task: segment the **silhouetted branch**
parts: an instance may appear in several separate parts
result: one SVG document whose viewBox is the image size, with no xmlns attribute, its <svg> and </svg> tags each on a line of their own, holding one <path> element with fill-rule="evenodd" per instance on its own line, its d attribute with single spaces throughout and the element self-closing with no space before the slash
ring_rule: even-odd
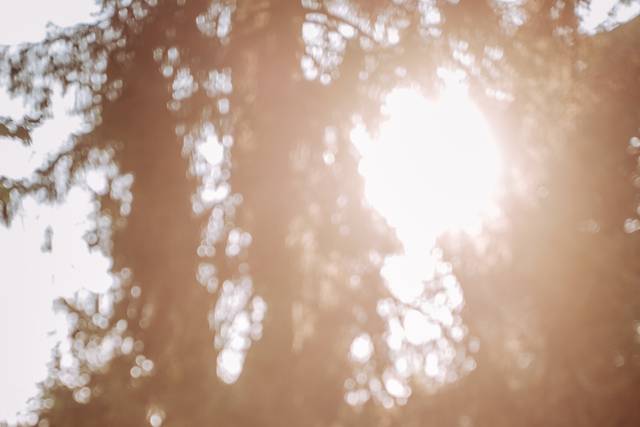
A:
<svg viewBox="0 0 640 427">
<path fill-rule="evenodd" d="M 32 142 L 31 131 L 42 123 L 42 116 L 36 117 L 37 118 L 26 117 L 20 122 L 15 121 L 9 117 L 4 116 L 0 116 L 0 137 L 6 137 L 18 139 L 25 145 L 30 145 Z"/>
</svg>

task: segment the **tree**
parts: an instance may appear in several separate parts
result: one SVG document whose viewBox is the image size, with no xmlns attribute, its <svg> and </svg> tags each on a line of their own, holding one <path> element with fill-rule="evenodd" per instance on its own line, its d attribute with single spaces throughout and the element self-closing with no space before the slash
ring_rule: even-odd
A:
<svg viewBox="0 0 640 427">
<path fill-rule="evenodd" d="M 0 74 L 7 76 L 9 92 L 29 98 L 37 114 L 19 121 L 2 118 L 3 133 L 27 141 L 30 128 L 46 117 L 51 84 L 79 90 L 79 109 L 91 127 L 26 182 L 0 179 L 3 216 L 8 223 L 23 195 L 33 193 L 57 200 L 84 169 L 107 162 L 118 165 L 107 194 L 97 195 L 102 209 L 89 243 L 112 254 L 117 284 L 109 294 L 60 302 L 74 323 L 70 348 L 59 347 L 37 405 L 42 424 L 54 425 L 309 425 L 418 425 L 427 420 L 446 425 L 511 425 L 524 415 L 530 425 L 547 422 L 551 410 L 560 424 L 597 425 L 638 423 L 632 395 L 638 384 L 636 267 L 637 238 L 621 227 L 634 228 L 633 159 L 624 147 L 604 143 L 607 139 L 625 142 L 637 131 L 637 21 L 595 37 L 580 36 L 574 2 L 526 2 L 522 6 L 490 2 L 448 2 L 128 1 L 102 1 L 103 19 L 96 24 L 54 30 L 43 43 L 2 50 Z M 466 69 L 472 93 L 502 131 L 510 162 L 502 222 L 489 226 L 486 250 L 460 236 L 449 236 L 440 242 L 466 292 L 465 322 L 481 343 L 476 370 L 447 386 L 425 387 L 421 378 L 412 378 L 413 397 L 407 401 L 389 394 L 379 380 L 392 358 L 385 341 L 387 325 L 378 313 L 379 300 L 394 301 L 379 274 L 380 258 L 400 249 L 391 231 L 362 199 L 362 185 L 349 137 L 355 113 L 374 129 L 382 95 L 398 84 L 420 84 L 427 93 L 438 87 L 437 69 L 442 65 Z M 354 367 L 347 357 L 352 340 L 364 332 L 372 337 L 373 357 L 364 367 Z M 369 401 L 354 408 L 344 401 L 345 382 L 353 373 Z M 455 350 L 464 356 L 468 342 L 462 342 Z M 511 101 L 496 99 L 495 93 L 509 94 Z"/>
</svg>

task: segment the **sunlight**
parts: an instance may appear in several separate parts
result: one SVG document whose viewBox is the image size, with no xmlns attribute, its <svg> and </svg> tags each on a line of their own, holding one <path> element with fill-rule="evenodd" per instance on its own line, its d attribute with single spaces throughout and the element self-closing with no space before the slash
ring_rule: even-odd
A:
<svg viewBox="0 0 640 427">
<path fill-rule="evenodd" d="M 381 273 L 396 302 L 388 300 L 379 305 L 379 313 L 387 322 L 386 339 L 393 365 L 386 372 L 382 382 L 387 394 L 401 404 L 410 393 L 408 378 L 418 374 L 429 388 L 452 381 L 475 367 L 475 362 L 462 345 L 466 332 L 460 313 L 464 304 L 463 289 L 436 244 L 437 238 L 445 232 L 455 231 L 474 236 L 480 232 L 483 221 L 497 214 L 496 195 L 501 173 L 501 157 L 486 121 L 469 97 L 466 88 L 454 74 L 443 73 L 445 86 L 436 99 L 427 99 L 415 88 L 395 88 L 384 98 L 382 108 L 383 119 L 375 133 L 370 133 L 362 123 L 357 122 L 350 137 L 361 155 L 359 170 L 365 181 L 365 198 L 388 222 L 403 245 L 403 252 L 385 257 Z M 366 341 L 359 337 L 352 342 L 351 359 L 362 364 L 371 357 Z"/>
<path fill-rule="evenodd" d="M 501 159 L 487 124 L 482 115 L 468 97 L 465 87 L 460 84 L 453 83 L 446 86 L 437 100 L 428 100 L 416 90 L 409 88 L 397 88 L 386 96 L 382 109 L 386 120 L 381 124 L 376 138 L 365 140 L 356 133 L 354 142 L 362 155 L 360 170 L 365 179 L 365 195 L 370 204 L 381 213 L 396 231 L 407 252 L 432 247 L 436 238 L 445 231 L 458 230 L 471 233 L 477 230 L 484 216 L 490 213 L 492 196 L 500 175 Z"/>
</svg>

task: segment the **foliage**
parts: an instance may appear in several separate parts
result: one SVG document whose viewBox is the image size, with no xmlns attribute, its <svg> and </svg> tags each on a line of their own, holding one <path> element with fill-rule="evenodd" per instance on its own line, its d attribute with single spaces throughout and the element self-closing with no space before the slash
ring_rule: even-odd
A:
<svg viewBox="0 0 640 427">
<path fill-rule="evenodd" d="M 27 193 L 58 200 L 86 168 L 115 164 L 120 172 L 109 175 L 109 191 L 95 195 L 101 206 L 89 244 L 112 255 L 115 286 L 105 295 L 82 294 L 60 304 L 72 323 L 70 342 L 60 344 L 36 405 L 41 425 L 259 425 L 263 426 L 408 425 L 636 425 L 640 417 L 634 395 L 640 385 L 638 251 L 634 160 L 639 122 L 639 24 L 636 20 L 610 32 L 590 36 L 579 34 L 575 3 L 570 1 L 258 1 L 120 1 L 102 0 L 101 18 L 94 24 L 53 30 L 44 42 L 0 50 L 0 70 L 12 95 L 26 97 L 35 113 L 21 121 L 0 117 L 0 136 L 14 136 L 28 143 L 30 130 L 48 115 L 51 86 L 78 91 L 77 111 L 90 125 L 27 181 L 0 178 L 0 208 L 7 224 Z M 412 398 L 395 395 L 383 386 L 385 373 L 394 360 L 386 340 L 389 326 L 380 314 L 380 301 L 400 307 L 380 276 L 380 259 L 400 249 L 391 231 L 362 198 L 362 184 L 349 135 L 356 117 L 374 129 L 383 95 L 397 85 L 418 85 L 427 93 L 436 92 L 442 67 L 465 71 L 473 95 L 499 131 L 509 163 L 501 218 L 490 224 L 480 242 L 457 235 L 444 236 L 439 245 L 465 291 L 467 338 L 453 345 L 461 359 L 455 381 L 438 385 L 418 375 L 407 379 Z M 352 339 L 363 334 L 372 338 L 373 356 L 362 365 L 348 358 Z M 352 406 L 343 398 L 355 390 L 364 400 Z M 472 355 L 476 368 L 469 373 L 463 367 L 466 355 Z"/>
</svg>

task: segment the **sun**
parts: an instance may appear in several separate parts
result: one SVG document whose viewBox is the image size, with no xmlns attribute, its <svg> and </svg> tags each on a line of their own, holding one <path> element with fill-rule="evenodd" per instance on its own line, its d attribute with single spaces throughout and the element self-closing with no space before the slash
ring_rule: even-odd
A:
<svg viewBox="0 0 640 427">
<path fill-rule="evenodd" d="M 462 84 L 448 84 L 436 99 L 428 99 L 415 88 L 396 88 L 385 97 L 382 107 L 384 119 L 373 136 L 357 125 L 351 137 L 361 155 L 359 170 L 365 181 L 365 197 L 396 231 L 407 252 L 420 247 L 432 247 L 436 238 L 444 232 L 455 230 L 470 232 L 476 230 L 484 218 L 493 208 L 502 166 L 501 156 L 486 120 L 471 100 Z"/>
<path fill-rule="evenodd" d="M 484 117 L 471 100 L 463 83 L 449 82 L 434 100 L 423 96 L 417 88 L 397 88 L 388 93 L 382 104 L 382 121 L 373 133 L 360 123 L 352 129 L 351 140 L 361 154 L 359 170 L 365 181 L 364 195 L 371 206 L 381 214 L 395 231 L 404 248 L 402 253 L 386 256 L 380 272 L 396 302 L 381 301 L 377 311 L 388 323 L 385 338 L 392 363 L 383 373 L 382 382 L 387 393 L 401 403 L 412 393 L 409 378 L 415 375 L 431 388 L 451 381 L 474 368 L 475 363 L 459 346 L 467 333 L 460 314 L 464 304 L 463 288 L 436 247 L 437 238 L 443 233 L 454 230 L 472 233 L 480 230 L 483 220 L 493 211 L 503 163 L 496 142 Z M 373 351 L 368 335 L 362 335 L 355 338 L 350 349 L 352 363 L 366 363 Z"/>
<path fill-rule="evenodd" d="M 455 354 L 466 334 L 461 312 L 464 305 L 463 288 L 437 248 L 437 238 L 447 231 L 460 231 L 475 237 L 488 217 L 499 214 L 497 199 L 503 164 L 503 160 L 489 125 L 469 96 L 465 86 L 458 82 L 448 82 L 436 98 L 427 98 L 416 88 L 406 87 L 396 88 L 387 94 L 381 106 L 383 119 L 372 133 L 362 124 L 356 124 L 350 138 L 360 153 L 359 171 L 364 178 L 366 199 L 386 220 L 395 231 L 404 248 L 403 252 L 385 257 L 380 272 L 390 292 L 398 303 L 390 303 L 396 308 L 378 311 L 386 319 L 388 328 L 385 337 L 394 365 L 385 372 L 385 387 L 389 394 L 403 400 L 410 391 L 408 377 L 415 374 L 431 384 L 443 384 L 460 374 L 472 370 L 475 362 L 472 358 L 457 366 Z M 351 349 L 351 360 L 358 361 L 368 357 L 369 348 L 363 340 L 354 343 Z M 423 362 L 411 365 L 404 362 L 415 359 Z"/>
</svg>

